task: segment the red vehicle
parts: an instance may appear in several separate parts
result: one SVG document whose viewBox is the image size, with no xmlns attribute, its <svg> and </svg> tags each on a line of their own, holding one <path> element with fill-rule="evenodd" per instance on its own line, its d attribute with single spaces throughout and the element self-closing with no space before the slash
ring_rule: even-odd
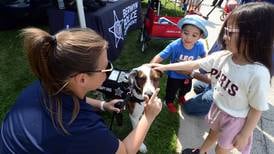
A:
<svg viewBox="0 0 274 154">
<path fill-rule="evenodd" d="M 181 29 L 177 27 L 177 23 L 182 17 L 161 16 L 159 15 L 160 5 L 160 1 L 158 0 L 150 1 L 149 0 L 147 12 L 145 16 L 143 24 L 140 38 L 141 46 L 141 51 L 144 52 L 147 45 L 147 42 L 151 39 L 176 39 L 180 37 L 181 37 Z"/>
</svg>

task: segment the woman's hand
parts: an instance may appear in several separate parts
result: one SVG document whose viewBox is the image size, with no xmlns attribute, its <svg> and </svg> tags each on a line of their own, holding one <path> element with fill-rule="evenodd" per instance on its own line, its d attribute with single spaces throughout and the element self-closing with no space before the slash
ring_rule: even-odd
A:
<svg viewBox="0 0 274 154">
<path fill-rule="evenodd" d="M 145 96 L 145 106 L 144 113 L 148 120 L 154 120 L 155 118 L 160 112 L 162 108 L 162 104 L 161 99 L 160 100 L 157 96 L 160 90 L 158 87 L 155 92 L 155 94 L 154 92 L 150 99 L 149 98 L 148 96 Z"/>
<path fill-rule="evenodd" d="M 113 100 L 112 100 L 108 102 L 107 102 L 103 105 L 104 109 L 110 112 L 114 112 L 118 113 L 121 112 L 121 109 L 115 107 L 115 104 L 124 100 L 120 99 L 115 99 Z"/>
</svg>

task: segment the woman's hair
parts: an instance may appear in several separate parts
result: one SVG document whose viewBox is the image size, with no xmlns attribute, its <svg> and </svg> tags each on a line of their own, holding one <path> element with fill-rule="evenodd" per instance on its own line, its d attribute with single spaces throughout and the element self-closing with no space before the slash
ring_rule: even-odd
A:
<svg viewBox="0 0 274 154">
<path fill-rule="evenodd" d="M 25 50 L 26 50 L 28 59 L 31 69 L 33 72 L 41 82 L 47 96 L 46 104 L 51 114 L 54 125 L 58 125 L 66 134 L 67 132 L 63 125 L 62 114 L 62 106 L 61 95 L 63 92 L 72 95 L 74 104 L 73 112 L 70 123 L 76 118 L 79 112 L 79 103 L 78 99 L 66 86 L 70 77 L 79 73 L 91 71 L 97 69 L 98 58 L 107 47 L 107 42 L 93 30 L 87 28 L 83 29 L 79 28 L 63 30 L 52 36 L 48 33 L 38 28 L 27 28 L 22 30 L 23 41 Z"/>
<path fill-rule="evenodd" d="M 224 34 L 224 29 L 227 25 L 228 21 L 234 24 L 239 30 L 239 36 L 237 42 L 237 46 L 239 53 L 243 55 L 249 62 L 257 62 L 261 63 L 267 67 L 271 71 L 272 51 L 273 47 L 274 39 L 274 5 L 264 2 L 252 2 L 240 6 L 234 9 L 228 17 L 224 23 L 219 36 L 219 43 L 220 41 L 225 48 L 225 46 L 223 38 Z"/>
</svg>

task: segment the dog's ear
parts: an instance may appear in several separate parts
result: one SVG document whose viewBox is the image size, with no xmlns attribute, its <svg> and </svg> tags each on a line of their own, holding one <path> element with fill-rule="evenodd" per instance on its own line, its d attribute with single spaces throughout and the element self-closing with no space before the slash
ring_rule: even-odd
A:
<svg viewBox="0 0 274 154">
<path fill-rule="evenodd" d="M 152 70 L 155 70 L 156 73 L 159 77 L 160 79 L 163 75 L 163 72 L 159 70 L 155 69 Z"/>
<path fill-rule="evenodd" d="M 135 84 L 136 77 L 138 73 L 138 70 L 134 69 L 129 73 L 128 78 L 128 83 L 132 85 Z"/>
</svg>

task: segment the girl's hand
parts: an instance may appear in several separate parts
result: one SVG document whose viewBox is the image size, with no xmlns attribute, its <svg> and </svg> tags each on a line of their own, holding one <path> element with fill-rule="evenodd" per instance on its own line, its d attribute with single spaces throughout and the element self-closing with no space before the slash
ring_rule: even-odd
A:
<svg viewBox="0 0 274 154">
<path fill-rule="evenodd" d="M 107 101 L 104 105 L 104 109 L 110 112 L 114 112 L 118 113 L 122 110 L 120 109 L 115 107 L 114 105 L 119 102 L 124 100 L 120 99 L 115 99 L 113 100 L 112 100 L 108 102 Z"/>
<path fill-rule="evenodd" d="M 162 108 L 162 104 L 161 99 L 160 100 L 157 96 L 160 90 L 161 89 L 157 88 L 155 94 L 154 92 L 150 99 L 149 100 L 148 96 L 145 96 L 145 105 L 144 114 L 147 118 L 149 120 L 154 120 L 155 118 L 160 112 Z"/>
<path fill-rule="evenodd" d="M 240 133 L 237 135 L 236 136 L 233 141 L 233 146 L 240 151 L 243 150 L 248 143 L 249 136 L 244 135 Z"/>
<path fill-rule="evenodd" d="M 156 69 L 162 72 L 166 71 L 165 66 L 165 65 L 157 63 L 148 63 L 150 64 L 145 64 L 153 68 L 154 69 Z"/>
</svg>

